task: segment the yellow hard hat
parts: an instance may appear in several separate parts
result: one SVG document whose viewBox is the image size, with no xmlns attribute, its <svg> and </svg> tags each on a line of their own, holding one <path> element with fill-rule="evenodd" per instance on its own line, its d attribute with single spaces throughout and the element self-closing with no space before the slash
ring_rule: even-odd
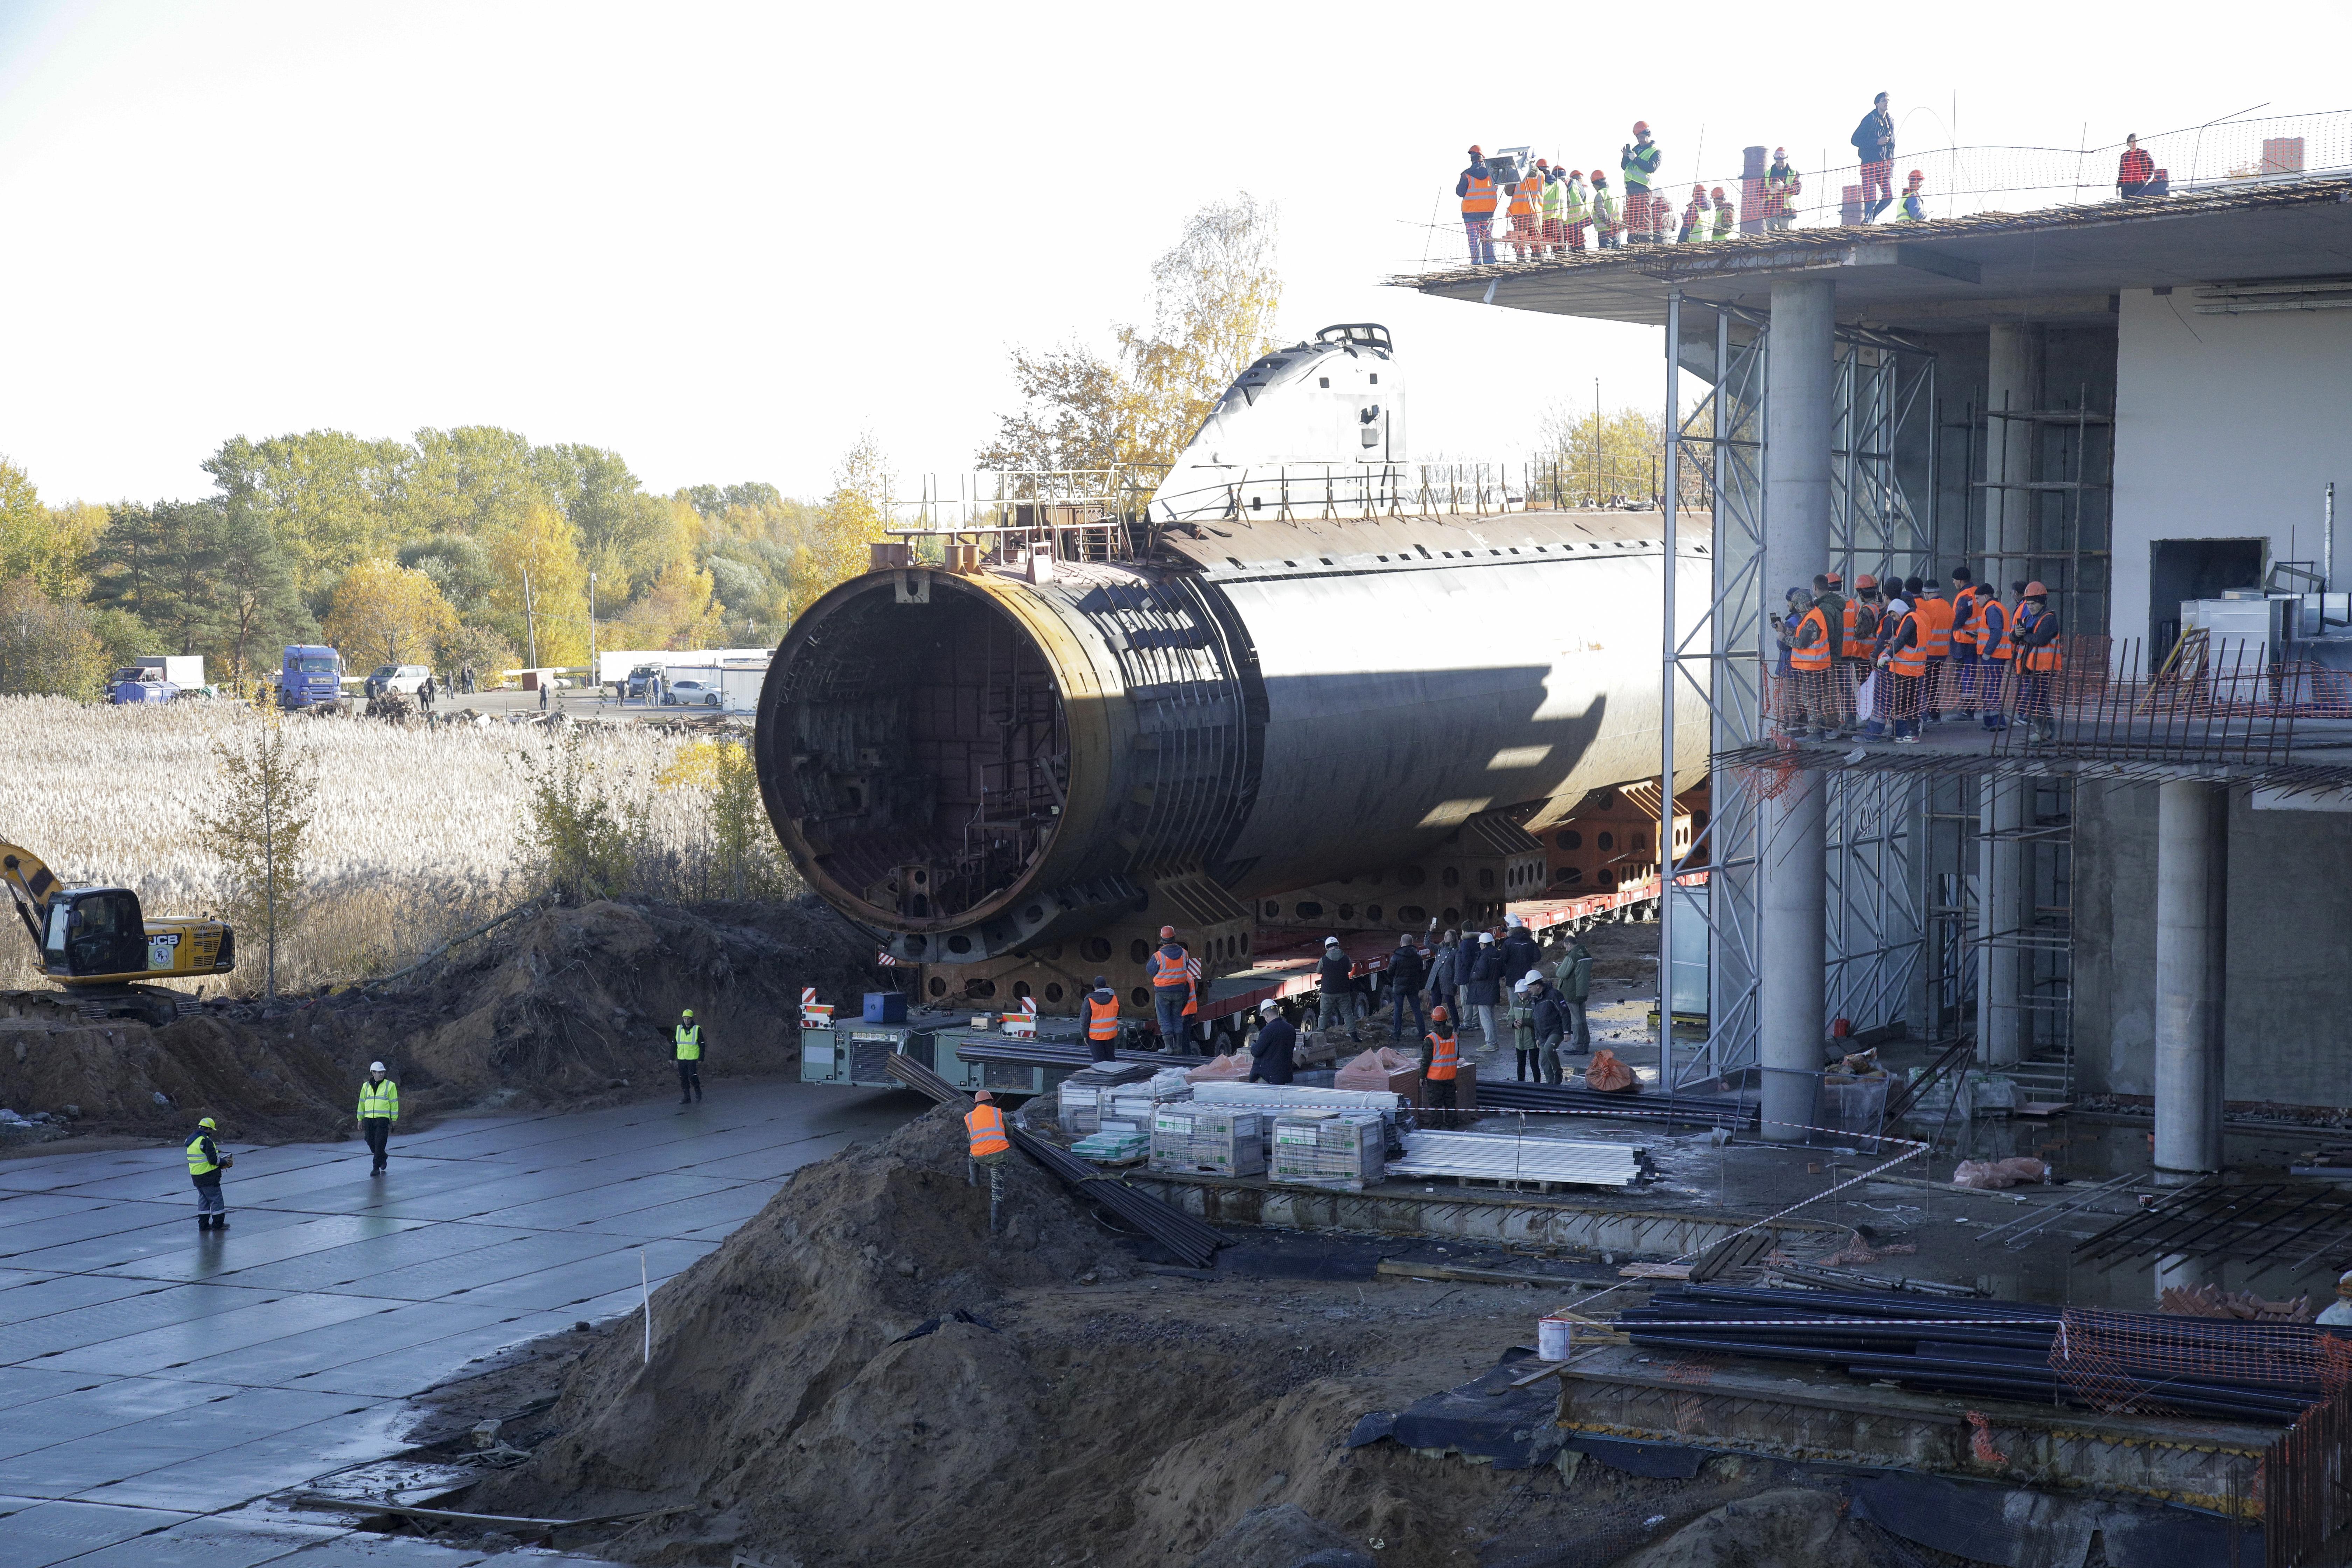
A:
<svg viewBox="0 0 2352 1568">
<path fill-rule="evenodd" d="M 682 1010 L 682 1016 L 690 1018 L 695 1016 L 692 1008 L 687 1008 Z"/>
<path fill-rule="evenodd" d="M 200 1119 L 199 1125 L 201 1129 L 217 1131 L 216 1124 L 214 1119 L 209 1116 Z"/>
</svg>

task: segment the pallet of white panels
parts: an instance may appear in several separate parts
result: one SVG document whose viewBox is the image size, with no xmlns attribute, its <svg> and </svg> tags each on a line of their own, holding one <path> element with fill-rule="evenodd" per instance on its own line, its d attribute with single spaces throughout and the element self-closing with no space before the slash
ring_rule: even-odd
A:
<svg viewBox="0 0 2352 1568">
<path fill-rule="evenodd" d="M 1400 1106 L 1400 1097 L 1388 1091 L 1342 1089 L 1300 1085 L 1282 1085 L 1230 1080 L 1195 1083 L 1193 1100 L 1203 1104 L 1246 1105 L 1276 1114 L 1301 1109 L 1318 1109 L 1394 1110 Z"/>
<path fill-rule="evenodd" d="M 1486 1185 L 1507 1190 L 1546 1190 L 1559 1185 L 1627 1186 L 1646 1175 L 1642 1147 L 1633 1144 L 1472 1132 L 1415 1131 L 1403 1133 L 1404 1157 L 1387 1165 L 1391 1176 L 1452 1176 L 1466 1186 Z"/>
</svg>

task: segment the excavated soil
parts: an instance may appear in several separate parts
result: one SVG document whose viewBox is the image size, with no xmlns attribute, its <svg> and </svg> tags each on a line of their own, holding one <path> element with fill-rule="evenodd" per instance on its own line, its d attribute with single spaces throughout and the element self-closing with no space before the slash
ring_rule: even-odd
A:
<svg viewBox="0 0 2352 1568">
<path fill-rule="evenodd" d="M 1468 1381 L 1531 1331 L 1544 1302 L 1529 1288 L 1154 1269 L 1041 1170 L 1016 1157 L 1009 1172 L 1010 1227 L 1001 1239 L 986 1237 L 984 1192 L 964 1184 L 961 1126 L 939 1109 L 875 1144 L 856 1147 L 795 1174 L 758 1216 L 656 1296 L 650 1364 L 636 1316 L 613 1326 L 569 1369 L 560 1402 L 530 1424 L 530 1460 L 476 1486 L 458 1507 L 476 1512 L 573 1520 L 676 1508 L 594 1548 L 616 1560 L 650 1564 L 756 1563 L 772 1568 L 1085 1564 L 1274 1568 L 1381 1564 L 1601 1568 L 1734 1502 L 1791 1487 L 1776 1466 L 1718 1459 L 1692 1480 L 1645 1479 L 1585 1462 L 1515 1472 L 1380 1443 L 1344 1447 L 1358 1418 Z M 1796 1517 L 1770 1534 L 1790 1551 L 1753 1553 L 1759 1532 L 1711 1525 L 1686 1552 L 1654 1559 L 1682 1568 L 1715 1562 L 1841 1568 L 1890 1557 L 1885 1539 L 1801 1486 Z"/>
<path fill-rule="evenodd" d="M 811 900 L 792 905 L 711 904 L 688 909 L 608 902 L 548 910 L 383 991 L 353 989 L 263 1005 L 219 1001 L 160 1030 L 128 1019 L 85 1025 L 0 1017 L 0 1103 L 23 1114 L 71 1109 L 76 1137 L 177 1136 L 196 1115 L 214 1114 L 229 1141 L 278 1143 L 348 1133 L 356 1089 L 370 1060 L 384 1060 L 401 1084 L 404 1124 L 415 1125 L 466 1108 L 586 1107 L 668 1088 L 670 1030 L 681 1007 L 694 1006 L 706 1030 L 705 1076 L 796 1071 L 799 991 L 806 984 L 836 1000 L 873 988 L 869 947 Z M 69 1146 L 55 1142 L 28 1146 L 48 1154 Z"/>
</svg>

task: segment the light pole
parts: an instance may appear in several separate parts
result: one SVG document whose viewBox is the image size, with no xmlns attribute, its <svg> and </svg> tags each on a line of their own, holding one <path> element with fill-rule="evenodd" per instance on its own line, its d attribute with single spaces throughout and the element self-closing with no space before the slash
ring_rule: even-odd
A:
<svg viewBox="0 0 2352 1568">
<path fill-rule="evenodd" d="M 590 669 L 592 681 L 598 686 L 600 708 L 603 702 L 603 684 L 597 657 L 595 599 L 596 574 L 592 572 L 588 574 L 589 626 L 591 637 L 591 661 Z"/>
</svg>

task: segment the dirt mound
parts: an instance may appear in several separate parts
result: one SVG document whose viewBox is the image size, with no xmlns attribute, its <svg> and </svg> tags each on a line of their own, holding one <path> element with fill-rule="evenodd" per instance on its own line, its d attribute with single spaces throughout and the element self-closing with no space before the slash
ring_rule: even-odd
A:
<svg viewBox="0 0 2352 1568">
<path fill-rule="evenodd" d="M 388 988 L 347 990 L 268 1005 L 218 1002 L 159 1030 L 126 1019 L 89 1025 L 0 1018 L 0 1104 L 25 1112 L 78 1107 L 77 1132 L 174 1134 L 197 1114 L 215 1114 L 230 1140 L 279 1142 L 348 1132 L 356 1087 L 370 1060 L 383 1059 L 402 1084 L 404 1121 L 415 1123 L 470 1106 L 580 1107 L 659 1087 L 669 1070 L 669 1032 L 681 1007 L 693 1006 L 706 1031 L 706 1076 L 797 1070 L 798 993 L 806 984 L 839 1000 L 872 987 L 866 945 L 810 900 L 793 905 L 715 904 L 689 908 L 605 902 L 549 910 Z"/>
</svg>

